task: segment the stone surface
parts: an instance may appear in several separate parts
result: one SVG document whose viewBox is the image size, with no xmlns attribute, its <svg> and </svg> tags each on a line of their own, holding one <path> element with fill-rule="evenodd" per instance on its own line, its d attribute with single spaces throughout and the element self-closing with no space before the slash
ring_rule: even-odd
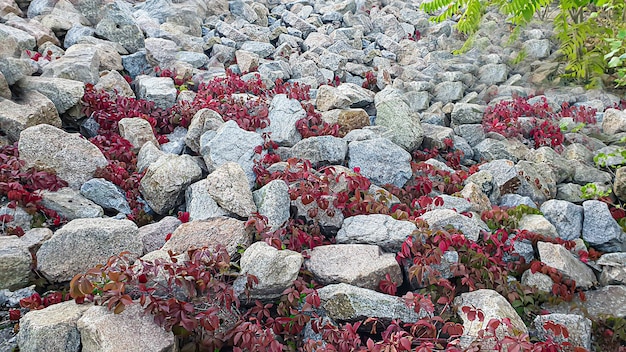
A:
<svg viewBox="0 0 626 352">
<path fill-rule="evenodd" d="M 102 153 L 97 147 L 81 137 L 77 134 L 72 134 L 50 125 L 43 124 L 28 128 L 21 133 L 19 146 L 20 159 L 25 161 L 25 167 L 35 167 L 54 170 L 59 177 L 67 182 L 72 189 L 79 189 L 83 183 L 91 179 L 97 168 L 106 166 L 108 162 Z"/>
<path fill-rule="evenodd" d="M 432 230 L 443 229 L 448 226 L 451 226 L 462 231 L 465 237 L 473 241 L 477 241 L 480 234 L 480 230 L 484 228 L 475 220 L 466 216 L 449 209 L 437 209 L 428 211 L 420 217 L 427 223 Z"/>
<path fill-rule="evenodd" d="M 257 210 L 245 173 L 239 164 L 232 162 L 227 162 L 219 167 L 206 178 L 209 195 L 214 199 L 221 208 L 234 213 L 244 218 L 249 216 Z"/>
<path fill-rule="evenodd" d="M 408 151 L 412 151 L 420 146 L 424 137 L 424 131 L 421 125 L 419 115 L 413 112 L 407 103 L 402 98 L 401 94 L 391 88 L 387 88 L 377 94 L 375 100 L 375 104 L 377 112 L 376 117 L 376 121 L 377 125 L 388 127 L 392 132 L 391 141 Z"/>
<path fill-rule="evenodd" d="M 302 137 L 296 128 L 296 122 L 300 119 L 306 117 L 306 113 L 297 99 L 290 99 L 284 94 L 279 94 L 274 96 L 270 104 L 270 108 L 268 117 L 270 121 L 270 126 L 260 131 L 271 133 L 272 140 L 282 146 L 292 146 L 302 139 Z"/>
<path fill-rule="evenodd" d="M 179 156 L 171 154 L 167 154 L 158 158 L 158 160 L 150 165 L 140 183 L 140 191 L 149 206 L 158 214 L 166 214 L 182 202 L 184 195 L 184 189 L 190 184 L 200 179 L 202 175 L 202 171 L 192 157 L 188 155 Z"/>
<path fill-rule="evenodd" d="M 579 206 L 567 201 L 561 200 L 553 199 L 545 202 L 541 205 L 540 209 L 544 216 L 556 229 L 560 238 L 566 240 L 572 240 L 580 237 L 582 233 L 583 219 L 583 207 Z"/>
<path fill-rule="evenodd" d="M 0 289 L 15 289 L 24 287 L 28 284 L 32 259 L 27 245 L 16 236 L 0 236 Z"/>
<path fill-rule="evenodd" d="M 399 284 L 403 281 L 400 268 L 395 259 L 395 254 L 389 253 L 382 253 L 379 246 L 374 245 L 354 244 L 320 245 L 309 252 L 310 257 L 305 262 L 305 266 L 313 274 L 317 281 L 323 284 L 345 283 L 368 289 L 377 289 L 380 280 L 390 273 L 391 280 Z"/>
<path fill-rule="evenodd" d="M 550 222 L 542 215 L 534 214 L 526 214 L 519 220 L 518 227 L 521 230 L 526 230 L 540 234 L 541 234 L 549 238 L 558 238 L 558 233 L 556 227 Z"/>
<path fill-rule="evenodd" d="M 566 276 L 576 281 L 576 286 L 583 289 L 588 289 L 597 284 L 596 276 L 590 268 L 576 258 L 563 246 L 546 242 L 538 242 L 537 245 L 540 260 L 549 266 L 558 270 Z"/>
<path fill-rule="evenodd" d="M 247 281 L 246 274 L 254 275 L 258 280 L 258 284 L 254 285 L 250 290 L 250 299 L 255 299 L 272 300 L 280 297 L 284 290 L 290 287 L 297 278 L 299 271 L 304 259 L 300 253 L 285 249 L 280 251 L 262 241 L 253 244 L 245 250 L 241 257 L 240 263 L 241 269 L 241 273 L 233 285 L 236 291 L 240 296 L 244 294 L 243 290 Z"/>
<path fill-rule="evenodd" d="M 344 139 L 331 136 L 316 136 L 304 139 L 295 144 L 289 151 L 289 155 L 296 158 L 309 160 L 314 165 L 319 165 L 320 163 L 337 164 L 342 164 L 347 156 L 348 146 Z"/>
<path fill-rule="evenodd" d="M 209 192 L 208 180 L 204 179 L 191 184 L 185 191 L 185 200 L 186 210 L 189 214 L 189 220 L 201 220 L 213 217 L 227 215 L 227 211 L 223 210 L 211 196 Z"/>
<path fill-rule="evenodd" d="M 20 329 L 17 336 L 17 340 L 20 351 L 29 352 L 51 352 L 58 351 L 77 352 L 81 351 L 81 338 L 80 333 L 77 328 L 77 322 L 84 312 L 92 306 L 88 304 L 78 305 L 72 299 L 71 301 L 55 304 L 40 310 L 30 310 L 20 321 Z"/>
<path fill-rule="evenodd" d="M 602 317 L 610 316 L 626 318 L 626 287 L 621 285 L 608 285 L 600 288 L 596 290 L 592 290 L 585 292 L 586 300 L 582 302 L 579 297 L 575 296 L 572 302 L 566 302 L 562 303 L 557 306 L 552 306 L 546 305 L 545 308 L 552 313 L 573 314 L 583 314 L 593 321 Z"/>
<path fill-rule="evenodd" d="M 133 222 L 126 220 L 96 218 L 94 219 L 77 219 L 71 221 L 55 232 L 51 239 L 43 243 L 37 254 L 37 269 L 49 280 L 53 282 L 69 281 L 77 274 L 85 272 L 98 264 L 104 264 L 111 256 L 116 255 L 124 251 L 129 251 L 135 255 L 140 255 L 143 250 L 143 246 L 138 236 L 138 228 Z"/>
<path fill-rule="evenodd" d="M 125 351 L 148 352 L 174 352 L 178 350 L 174 334 L 166 331 L 155 322 L 153 316 L 145 311 L 139 304 L 130 304 L 119 314 L 115 314 L 104 306 L 93 306 L 86 310 L 78 320 L 76 326 L 79 332 L 83 352 L 104 352 Z"/>
<path fill-rule="evenodd" d="M 349 159 L 348 165 L 352 170 L 356 167 L 360 168 L 360 172 L 376 185 L 392 184 L 398 187 L 402 187 L 409 179 L 412 175 L 410 164 L 411 156 L 407 151 L 385 138 L 378 138 L 369 140 L 357 141 L 349 143 L 348 155 Z"/>
<path fill-rule="evenodd" d="M 135 52 L 144 47 L 144 35 L 133 17 L 132 10 L 128 3 L 121 1 L 115 1 L 105 5 L 102 10 L 101 19 L 95 28 L 95 33 L 99 36 L 122 45 L 130 54 Z"/>
<path fill-rule="evenodd" d="M 159 108 L 166 109 L 175 105 L 177 92 L 172 79 L 168 77 L 153 77 L 143 75 L 136 77 L 136 86 L 137 84 L 136 94 L 138 98 L 154 102 Z"/>
<path fill-rule="evenodd" d="M 602 270 L 600 277 L 600 284 L 604 286 L 609 285 L 626 285 L 626 252 L 620 252 L 618 253 L 608 253 L 604 254 L 598 259 L 596 263 Z"/>
<path fill-rule="evenodd" d="M 400 251 L 403 243 L 417 228 L 413 223 L 406 221 L 394 220 L 390 215 L 376 214 L 370 215 L 358 215 L 344 219 L 343 225 L 337 234 L 336 239 L 338 244 L 354 243 L 377 245 L 387 252 L 395 253 Z"/>
<path fill-rule="evenodd" d="M 140 227 L 138 231 L 138 236 L 141 240 L 143 244 L 143 254 L 161 249 L 165 243 L 167 235 L 173 233 L 182 223 L 180 220 L 172 216 L 166 216 L 158 222 Z"/>
<path fill-rule="evenodd" d="M 61 216 L 68 220 L 72 220 L 80 218 L 98 218 L 103 216 L 104 214 L 102 207 L 83 196 L 77 191 L 68 187 L 66 187 L 54 192 L 46 190 L 42 191 L 42 205 L 49 209 L 56 211 Z"/>
<path fill-rule="evenodd" d="M 158 147 L 159 145 L 153 132 L 152 127 L 148 121 L 142 118 L 123 118 L 118 123 L 119 133 L 121 137 L 127 140 L 132 144 L 133 148 L 132 147 L 133 152 L 137 153 L 145 143 L 151 143 Z"/>
<path fill-rule="evenodd" d="M 86 83 L 91 83 L 96 84 L 99 79 L 99 69 L 101 58 L 96 46 L 88 44 L 75 44 L 70 47 L 60 59 L 54 60 L 45 66 L 41 77 L 53 77 L 74 80 Z"/>
<path fill-rule="evenodd" d="M 8 138 L 12 142 L 18 141 L 21 135 L 21 132 L 30 127 L 42 124 L 47 124 L 56 127 L 61 127 L 61 121 L 54 105 L 52 101 L 42 94 L 35 91 L 25 91 L 17 101 L 0 98 L 0 129 Z"/>
<path fill-rule="evenodd" d="M 582 203 L 583 209 L 583 217 L 582 238 L 586 241 L 593 247 L 599 250 L 607 252 L 621 252 L 626 251 L 626 235 L 617 223 L 612 217 L 605 202 L 594 200 L 588 200 Z"/>
<path fill-rule="evenodd" d="M 53 102 L 58 113 L 61 114 L 65 112 L 79 103 L 84 93 L 84 82 L 60 78 L 31 76 L 22 78 L 17 84 L 21 89 L 37 91 L 45 96 Z"/>
<path fill-rule="evenodd" d="M 246 246 L 251 243 L 251 239 L 245 228 L 245 223 L 239 220 L 223 217 L 210 218 L 212 219 L 191 221 L 183 224 L 176 228 L 171 237 L 163 246 L 161 249 L 166 252 L 170 250 L 176 253 L 183 253 L 193 246 L 197 248 L 206 246 L 211 247 L 220 244 L 226 247 L 227 251 L 231 256 L 236 253 L 240 244 Z"/>
<path fill-rule="evenodd" d="M 573 345 L 573 347 L 581 347 L 591 351 L 591 339 L 592 321 L 589 319 L 581 315 L 571 314 L 565 314 L 553 313 L 555 314 L 538 315 L 533 322 L 533 326 L 537 330 L 539 338 L 543 340 L 549 337 L 553 338 L 555 342 L 560 343 L 567 341 Z M 543 324 L 550 322 L 562 325 L 568 329 L 569 337 L 565 338 L 561 335 L 555 336 L 553 332 L 545 328 Z"/>
<path fill-rule="evenodd" d="M 286 182 L 282 180 L 274 180 L 259 189 L 253 192 L 253 199 L 259 213 L 268 218 L 268 225 L 271 229 L 276 230 L 289 219 L 290 213 L 290 205 L 289 188 Z"/>
<path fill-rule="evenodd" d="M 113 210 L 125 214 L 129 214 L 132 212 L 129 204 L 124 192 L 117 186 L 111 182 L 101 178 L 93 178 L 83 184 L 80 189 L 80 194 L 89 200 L 107 210 Z"/>
</svg>

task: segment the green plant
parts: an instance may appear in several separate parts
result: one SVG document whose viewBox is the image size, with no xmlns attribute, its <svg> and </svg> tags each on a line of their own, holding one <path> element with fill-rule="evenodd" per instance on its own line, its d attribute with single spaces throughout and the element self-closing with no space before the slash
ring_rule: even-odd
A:
<svg viewBox="0 0 626 352">
<path fill-rule="evenodd" d="M 603 38 L 609 45 L 611 51 L 604 55 L 604 59 L 608 61 L 608 67 L 615 70 L 617 77 L 615 80 L 615 87 L 626 86 L 626 43 L 624 42 L 626 39 L 626 29 L 621 29 L 614 38 Z"/>
<path fill-rule="evenodd" d="M 612 192 L 610 188 L 606 189 L 607 190 L 602 190 L 594 183 L 589 183 L 581 187 L 581 197 L 585 199 L 597 199 L 605 197 L 608 197 Z"/>
</svg>

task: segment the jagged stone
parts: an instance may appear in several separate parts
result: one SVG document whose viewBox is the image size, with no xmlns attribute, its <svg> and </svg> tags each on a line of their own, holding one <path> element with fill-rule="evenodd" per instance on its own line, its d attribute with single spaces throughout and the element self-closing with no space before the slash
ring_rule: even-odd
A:
<svg viewBox="0 0 626 352">
<path fill-rule="evenodd" d="M 244 222 L 236 219 L 223 217 L 210 218 L 212 219 L 191 221 L 181 225 L 176 228 L 171 237 L 163 246 L 161 250 L 166 252 L 170 250 L 180 254 L 186 252 L 189 248 L 194 247 L 198 248 L 206 246 L 212 248 L 218 244 L 223 245 L 232 257 L 237 251 L 239 245 L 247 246 L 252 242 L 250 236 L 246 231 Z"/>
<path fill-rule="evenodd" d="M 389 215 L 379 214 L 372 214 L 370 215 L 359 215 L 348 218 L 344 220 L 343 225 L 337 234 L 336 238 L 337 244 L 355 243 L 377 245 L 387 252 L 395 253 L 400 251 L 403 243 L 417 228 L 412 222 L 396 220 Z"/>
</svg>

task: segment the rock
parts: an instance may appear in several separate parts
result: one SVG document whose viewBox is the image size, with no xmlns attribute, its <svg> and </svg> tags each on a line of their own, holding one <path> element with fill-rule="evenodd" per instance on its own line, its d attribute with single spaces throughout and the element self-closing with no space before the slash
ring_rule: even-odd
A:
<svg viewBox="0 0 626 352">
<path fill-rule="evenodd" d="M 166 154 L 159 157 L 157 161 L 149 165 L 145 174 L 141 180 L 139 190 L 149 206 L 158 214 L 166 214 L 182 202 L 185 188 L 192 183 L 200 179 L 202 175 L 202 170 L 191 156 L 187 155 L 180 156 L 171 154 Z"/>
<path fill-rule="evenodd" d="M 323 85 L 318 88 L 315 104 L 318 110 L 324 112 L 333 109 L 342 109 L 347 108 L 351 105 L 351 100 L 347 96 L 339 94 L 337 88 L 329 85 Z"/>
<path fill-rule="evenodd" d="M 236 50 L 235 53 L 235 57 L 240 70 L 244 73 L 248 73 L 253 71 L 257 69 L 259 65 L 260 58 L 258 54 L 243 50 Z"/>
<path fill-rule="evenodd" d="M 544 274 L 539 272 L 534 273 L 529 269 L 522 274 L 521 280 L 521 284 L 537 288 L 538 290 L 543 292 L 548 293 L 552 292 L 552 290 L 554 283 L 550 276 Z"/>
<path fill-rule="evenodd" d="M 254 285 L 250 290 L 250 299 L 273 300 L 279 298 L 286 289 L 290 287 L 297 278 L 302 264 L 304 260 L 302 254 L 289 250 L 278 250 L 262 241 L 253 244 L 245 250 L 241 257 L 240 263 L 241 269 L 240 275 L 233 284 L 235 291 L 240 297 L 244 296 L 244 290 L 247 280 L 246 274 L 253 275 L 258 279 L 258 284 Z"/>
<path fill-rule="evenodd" d="M 212 219 L 190 221 L 181 225 L 173 232 L 171 237 L 163 246 L 161 250 L 166 252 L 171 250 L 172 252 L 182 254 L 192 247 L 200 248 L 205 246 L 211 248 L 219 244 L 224 246 L 229 254 L 232 256 L 237 252 L 239 245 L 247 246 L 252 242 L 250 236 L 246 231 L 244 222 L 236 219 L 224 217 L 210 218 Z"/>
<path fill-rule="evenodd" d="M 397 319 L 407 323 L 415 322 L 429 314 L 422 310 L 419 315 L 412 308 L 407 306 L 402 298 L 381 293 L 375 291 L 343 283 L 327 285 L 317 290 L 322 302 L 322 307 L 326 313 L 331 319 L 339 321 L 358 321 L 371 317 L 378 318 L 389 321 L 393 319 Z"/>
<path fill-rule="evenodd" d="M 106 166 L 108 162 L 102 153 L 97 147 L 81 137 L 77 134 L 71 134 L 50 125 L 42 124 L 23 130 L 20 136 L 20 142 L 18 146 L 20 158 L 25 162 L 24 168 L 35 167 L 54 170 L 58 177 L 68 182 L 69 186 L 74 189 L 79 189 L 83 183 L 92 178 L 97 168 Z"/>
<path fill-rule="evenodd" d="M 471 205 L 471 210 L 479 213 L 490 210 L 492 207 L 491 203 L 487 195 L 483 192 L 482 188 L 473 182 L 469 181 L 460 192 L 462 197 L 463 197 L 469 201 Z"/>
<path fill-rule="evenodd" d="M 169 351 L 174 352 L 178 350 L 175 336 L 172 332 L 168 332 L 157 324 L 151 314 L 145 312 L 140 304 L 130 304 L 119 314 L 115 314 L 104 306 L 93 306 L 86 310 L 76 324 L 80 335 L 83 352 L 107 352 L 120 351 L 165 352 Z"/>
<path fill-rule="evenodd" d="M 471 292 L 463 293 L 454 299 L 454 306 L 457 307 L 457 314 L 463 321 L 464 330 L 462 336 L 468 340 L 462 341 L 468 344 L 476 338 L 478 331 L 486 328 L 488 322 L 492 319 L 500 319 L 508 318 L 514 330 L 518 333 L 527 333 L 527 329 L 524 323 L 508 301 L 494 290 L 484 289 L 480 289 Z M 485 318 L 481 321 L 477 320 L 471 321 L 466 313 L 461 310 L 465 305 L 474 310 L 480 310 L 483 314 Z M 494 332 L 500 341 L 509 333 L 504 325 L 501 324 Z M 488 344 L 492 342 L 483 339 L 483 345 Z"/>
<path fill-rule="evenodd" d="M 269 116 L 270 123 L 269 127 L 262 129 L 261 132 L 271 133 L 272 140 L 282 146 L 292 146 L 302 139 L 302 137 L 296 128 L 296 122 L 302 118 L 306 117 L 306 113 L 297 99 L 290 99 L 284 94 L 278 94 L 273 97 L 270 106 Z"/>
<path fill-rule="evenodd" d="M 463 96 L 464 90 L 463 83 L 459 81 L 447 81 L 439 83 L 435 86 L 434 91 L 435 96 L 434 100 L 442 102 L 444 104 L 460 100 Z"/>
<path fill-rule="evenodd" d="M 94 87 L 94 89 L 99 90 L 103 90 L 111 95 L 118 95 L 133 98 L 135 98 L 135 93 L 131 88 L 129 84 L 119 72 L 115 70 L 112 70 L 106 73 L 103 73 L 98 82 Z"/>
<path fill-rule="evenodd" d="M 505 141 L 501 141 L 491 138 L 486 138 L 474 146 L 474 160 L 480 160 L 491 161 L 503 159 L 513 161 L 519 160 L 509 151 L 509 147 Z"/>
<path fill-rule="evenodd" d="M 52 305 L 40 310 L 32 310 L 25 314 L 20 321 L 20 328 L 17 337 L 18 344 L 20 351 L 29 352 L 65 351 L 70 352 L 77 352 L 81 351 L 81 338 L 80 333 L 77 328 L 77 322 L 84 312 L 93 305 L 88 304 L 78 305 L 73 300 Z"/>
<path fill-rule="evenodd" d="M 148 121 L 142 118 L 122 118 L 118 123 L 119 133 L 121 137 L 129 141 L 133 145 L 132 151 L 137 153 L 145 143 L 151 143 L 158 147 L 160 146 L 153 132 L 152 127 Z"/>
<path fill-rule="evenodd" d="M 606 203 L 595 200 L 588 200 L 582 203 L 583 209 L 583 217 L 582 238 L 593 247 L 601 251 L 608 252 L 622 252 L 626 251 L 626 235 L 617 223 L 612 217 Z"/>
<path fill-rule="evenodd" d="M 45 66 L 43 70 L 42 77 L 48 77 L 61 78 L 95 84 L 99 81 L 99 70 L 101 59 L 100 55 L 96 46 L 88 44 L 75 44 L 67 49 L 64 55 L 60 58 L 52 61 Z"/>
<path fill-rule="evenodd" d="M 518 227 L 521 230 L 525 230 L 540 234 L 545 236 L 549 238 L 558 238 L 559 235 L 555 226 L 550 222 L 542 215 L 534 214 L 526 214 L 519 220 Z"/>
<path fill-rule="evenodd" d="M 551 44 L 548 39 L 531 39 L 524 42 L 522 46 L 524 51 L 526 52 L 528 58 L 535 59 L 542 59 L 547 58 L 550 54 Z"/>
<path fill-rule="evenodd" d="M 154 102 L 157 107 L 164 109 L 170 108 L 176 104 L 177 91 L 174 85 L 174 81 L 169 77 L 153 77 L 141 75 L 136 78 L 135 83 L 137 87 L 136 94 L 138 98 Z"/>
<path fill-rule="evenodd" d="M 421 125 L 419 115 L 411 111 L 410 107 L 405 103 L 400 94 L 392 88 L 387 88 L 377 94 L 375 100 L 376 112 L 376 121 L 377 125 L 388 127 L 392 132 L 391 141 L 410 152 L 420 146 L 424 137 L 424 131 Z"/>
<path fill-rule="evenodd" d="M 22 78 L 17 84 L 21 89 L 30 90 L 35 90 L 42 94 L 52 101 L 54 104 L 58 113 L 61 114 L 80 103 L 80 101 L 84 93 L 84 83 L 82 82 L 60 78 L 31 76 Z"/>
<path fill-rule="evenodd" d="M 541 147 L 536 150 L 529 152 L 526 156 L 526 160 L 541 165 L 541 167 L 545 166 L 551 169 L 553 174 L 553 177 L 557 183 L 562 183 L 570 180 L 573 175 L 574 170 L 570 162 L 557 153 L 550 147 Z"/>
<path fill-rule="evenodd" d="M 117 186 L 111 182 L 101 178 L 93 178 L 83 184 L 80 189 L 80 194 L 89 200 L 107 210 L 114 210 L 123 214 L 131 214 L 132 211 L 127 200 L 124 192 Z"/>
<path fill-rule="evenodd" d="M 0 54 L 0 72 L 3 74 L 4 78 L 8 85 L 12 85 L 23 77 L 32 75 L 34 73 L 38 71 L 37 67 L 32 60 L 28 59 L 24 59 L 11 57 L 2 57 Z"/>
<path fill-rule="evenodd" d="M 626 285 L 626 252 L 621 252 L 619 253 L 608 253 L 604 254 L 597 260 L 596 264 L 602 268 L 602 271 L 600 277 L 600 284 L 604 286 L 611 285 Z"/>
<path fill-rule="evenodd" d="M 98 218 L 103 216 L 104 214 L 102 207 L 84 197 L 77 191 L 68 187 L 66 187 L 54 192 L 45 190 L 41 192 L 42 200 L 42 205 L 49 209 L 56 211 L 61 216 L 68 220 L 72 220 L 80 218 Z"/>
<path fill-rule="evenodd" d="M 339 136 L 342 137 L 352 130 L 360 129 L 370 125 L 370 118 L 366 111 L 362 109 L 334 109 L 322 114 L 322 119 L 329 124 L 333 124 L 335 123 L 339 125 Z"/>
<path fill-rule="evenodd" d="M 337 234 L 336 241 L 339 244 L 352 244 L 356 243 L 365 244 L 377 245 L 387 252 L 395 253 L 400 251 L 403 243 L 417 228 L 412 222 L 406 221 L 394 220 L 391 216 L 382 214 L 373 214 L 369 215 L 359 215 L 350 217 L 345 219 L 341 228 Z"/>
<path fill-rule="evenodd" d="M 596 290 L 585 291 L 586 301 L 581 301 L 579 297 L 575 296 L 571 302 L 564 302 L 556 306 L 545 306 L 544 308 L 553 313 L 572 314 L 580 313 L 592 320 L 604 319 L 608 316 L 622 318 L 626 318 L 626 287 L 619 285 L 612 285 L 602 287 Z"/>
<path fill-rule="evenodd" d="M 200 138 L 208 130 L 217 131 L 224 123 L 223 118 L 216 112 L 207 108 L 203 108 L 196 112 L 192 119 L 185 137 L 185 143 L 190 149 L 197 153 L 200 151 Z"/>
<path fill-rule="evenodd" d="M 22 132 L 26 129 L 37 125 L 46 124 L 56 127 L 61 127 L 61 121 L 54 105 L 46 96 L 36 91 L 25 91 L 16 102 L 4 98 L 0 98 L 0 129 L 8 138 L 12 142 L 18 141 Z"/>
<path fill-rule="evenodd" d="M 287 25 L 296 29 L 302 32 L 302 37 L 305 38 L 311 33 L 316 31 L 317 29 L 316 27 L 308 23 L 302 19 L 298 15 L 286 10 L 281 13 L 281 18 L 283 22 Z"/>
<path fill-rule="evenodd" d="M 566 240 L 573 240 L 578 238 L 582 235 L 583 219 L 583 207 L 564 200 L 551 199 L 545 202 L 541 205 L 540 209 L 544 216 L 557 230 L 559 238 Z"/>
<path fill-rule="evenodd" d="M 189 214 L 189 220 L 202 220 L 214 217 L 227 215 L 226 211 L 219 207 L 215 200 L 211 196 L 209 192 L 209 186 L 207 180 L 203 179 L 192 184 L 185 190 L 185 199 L 186 209 Z"/>
<path fill-rule="evenodd" d="M 234 120 L 230 120 L 221 125 L 215 133 L 211 130 L 204 133 L 200 140 L 200 153 L 203 157 L 209 171 L 214 170 L 228 163 L 237 163 L 243 171 L 249 188 L 253 187 L 256 181 L 256 176 L 253 170 L 254 164 L 254 159 L 259 155 L 255 153 L 255 148 L 263 145 L 264 141 L 262 136 L 257 133 L 241 129 Z"/>
<path fill-rule="evenodd" d="M 239 164 L 232 162 L 227 162 L 219 167 L 206 178 L 209 194 L 217 203 L 221 207 L 226 210 L 245 218 L 257 211 L 249 185 L 248 180 L 243 170 Z"/>
<path fill-rule="evenodd" d="M 258 190 L 253 192 L 253 198 L 259 213 L 268 218 L 268 225 L 273 231 L 279 228 L 289 219 L 290 213 L 290 205 L 289 188 L 286 182 L 282 180 L 273 180 Z"/>
<path fill-rule="evenodd" d="M 480 105 L 475 104 L 461 103 L 455 103 L 452 111 L 451 118 L 451 123 L 455 125 L 476 124 L 480 124 L 482 120 L 485 109 L 485 107 Z"/>
<path fill-rule="evenodd" d="M 576 258 L 566 249 L 563 246 L 546 242 L 538 242 L 537 246 L 540 260 L 549 266 L 558 270 L 566 276 L 576 281 L 577 288 L 588 289 L 597 284 L 597 280 L 592 270 Z"/>
<path fill-rule="evenodd" d="M 403 282 L 401 270 L 395 259 L 395 253 L 382 253 L 379 247 L 375 245 L 355 244 L 319 245 L 310 251 L 309 257 L 305 262 L 306 269 L 310 271 L 318 282 L 324 285 L 339 283 L 344 283 L 370 289 L 376 289 L 380 281 L 388 273 L 393 281 L 399 285 Z"/>
<path fill-rule="evenodd" d="M 0 289 L 15 289 L 27 286 L 31 270 L 32 260 L 28 247 L 16 236 L 0 236 Z"/>
<path fill-rule="evenodd" d="M 497 84 L 506 81 L 508 77 L 509 69 L 506 64 L 487 64 L 480 67 L 478 74 L 479 82 L 489 85 Z"/>
<path fill-rule="evenodd" d="M 289 155 L 296 158 L 309 160 L 314 165 L 321 165 L 319 163 L 335 165 L 343 164 L 347 154 L 348 146 L 345 140 L 331 136 L 315 136 L 301 140 L 292 147 L 289 151 Z"/>
<path fill-rule="evenodd" d="M 143 254 L 161 249 L 165 243 L 167 235 L 173 233 L 182 223 L 180 220 L 172 216 L 167 216 L 156 223 L 146 225 L 139 228 L 138 236 L 141 240 L 143 244 Z"/>
<path fill-rule="evenodd" d="M 8 214 L 13 218 L 10 222 L 6 222 L 3 226 L 16 227 L 21 227 L 25 231 L 31 230 L 31 225 L 33 220 L 33 216 L 26 212 L 22 207 L 18 206 L 14 208 L 11 208 L 7 205 L 3 205 L 5 206 L 0 207 L 0 215 Z"/>
<path fill-rule="evenodd" d="M 116 255 L 124 251 L 129 251 L 133 254 L 138 255 L 142 253 L 143 246 L 138 236 L 138 228 L 134 223 L 128 220 L 118 220 L 110 218 L 94 218 L 90 219 L 74 219 L 55 232 L 51 239 L 43 243 L 37 254 L 37 269 L 49 280 L 53 282 L 69 281 L 77 274 L 82 274 L 98 264 L 104 264 L 111 256 Z"/>
<path fill-rule="evenodd" d="M 11 99 L 12 99 L 12 93 L 10 89 L 7 81 L 3 73 L 0 70 L 0 98 Z M 4 101 L 2 100 L 0 99 L 0 101 Z"/>
<path fill-rule="evenodd" d="M 144 35 L 133 17 L 132 10 L 128 3 L 121 1 L 115 1 L 105 5 L 101 10 L 101 18 L 95 28 L 95 33 L 99 36 L 111 41 L 121 44 L 128 52 L 133 53 L 144 47 Z"/>
<path fill-rule="evenodd" d="M 581 315 L 571 314 L 560 314 L 556 313 L 554 314 L 538 315 L 533 322 L 534 327 L 537 331 L 537 335 L 539 339 L 544 341 L 549 337 L 553 338 L 555 342 L 561 344 L 566 341 L 572 344 L 573 347 L 581 347 L 588 350 L 591 350 L 591 337 L 592 321 L 589 319 Z M 565 338 L 561 335 L 555 336 L 553 332 L 545 328 L 543 324 L 550 322 L 562 325 L 568 329 L 569 337 Z"/>
<path fill-rule="evenodd" d="M 626 167 L 620 167 L 615 171 L 615 175 L 613 183 L 613 193 L 622 201 L 626 200 Z"/>
<path fill-rule="evenodd" d="M 421 219 L 428 223 L 430 229 L 434 230 L 443 229 L 449 226 L 451 226 L 461 231 L 468 240 L 477 241 L 480 235 L 480 230 L 482 229 L 487 230 L 486 226 L 473 219 L 449 209 L 435 209 L 422 214 Z"/>
<path fill-rule="evenodd" d="M 35 284 L 30 286 L 12 291 L 5 289 L 0 290 L 0 307 L 7 308 L 20 308 L 20 300 L 27 298 L 31 296 L 36 293 L 35 288 Z"/>
<path fill-rule="evenodd" d="M 152 143 L 145 143 L 137 155 L 137 171 L 141 172 L 148 168 L 152 164 L 156 162 L 161 156 L 166 155 L 166 153 L 162 151 Z"/>
<path fill-rule="evenodd" d="M 304 217 L 308 221 L 316 221 L 323 228 L 334 233 L 340 228 L 344 219 L 342 211 L 336 208 L 333 203 L 337 197 L 330 195 L 323 195 L 319 197 L 322 202 L 327 202 L 328 206 L 326 210 L 321 209 L 315 201 L 305 205 L 302 201 L 302 196 L 299 196 L 290 203 L 295 209 L 298 217 Z"/>
<path fill-rule="evenodd" d="M 267 58 L 273 53 L 275 49 L 273 45 L 269 43 L 254 41 L 247 41 L 242 43 L 240 49 L 249 52 L 251 52 L 257 55 L 261 58 Z"/>
<path fill-rule="evenodd" d="M 620 132 L 626 132 L 626 112 L 618 109 L 609 108 L 604 111 L 603 119 L 601 124 L 603 132 L 609 135 L 613 135 Z"/>
<path fill-rule="evenodd" d="M 392 184 L 398 187 L 402 187 L 412 177 L 412 172 L 410 164 L 411 156 L 407 151 L 385 138 L 377 138 L 368 140 L 356 141 L 349 143 L 348 155 L 349 159 L 348 165 L 350 169 L 360 168 L 361 174 L 377 185 Z"/>
</svg>

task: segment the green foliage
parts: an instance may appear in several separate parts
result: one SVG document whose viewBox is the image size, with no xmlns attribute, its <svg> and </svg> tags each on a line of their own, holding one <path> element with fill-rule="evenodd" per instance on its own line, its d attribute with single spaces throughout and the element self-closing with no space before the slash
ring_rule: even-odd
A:
<svg viewBox="0 0 626 352">
<path fill-rule="evenodd" d="M 614 70 L 617 77 L 615 81 L 616 86 L 626 86 L 626 30 L 623 29 L 626 16 L 624 0 L 558 0 L 558 13 L 554 20 L 555 37 L 560 43 L 559 52 L 566 64 L 562 77 L 584 83 L 590 88 L 599 85 L 601 76 L 608 70 Z M 421 9 L 432 15 L 431 21 L 439 22 L 460 14 L 456 29 L 462 33 L 472 35 L 477 31 L 486 9 L 490 6 L 496 6 L 514 27 L 512 39 L 516 38 L 520 27 L 530 22 L 536 16 L 543 19 L 553 0 L 433 0 L 422 4 Z M 467 51 L 471 43 L 466 42 L 456 53 Z M 519 55 L 514 61 L 518 63 L 524 59 L 524 55 Z"/>
<path fill-rule="evenodd" d="M 589 183 L 581 187 L 581 197 L 585 199 L 598 199 L 600 198 L 607 197 L 612 193 L 611 189 L 601 190 L 597 185 L 593 183 Z"/>
</svg>

